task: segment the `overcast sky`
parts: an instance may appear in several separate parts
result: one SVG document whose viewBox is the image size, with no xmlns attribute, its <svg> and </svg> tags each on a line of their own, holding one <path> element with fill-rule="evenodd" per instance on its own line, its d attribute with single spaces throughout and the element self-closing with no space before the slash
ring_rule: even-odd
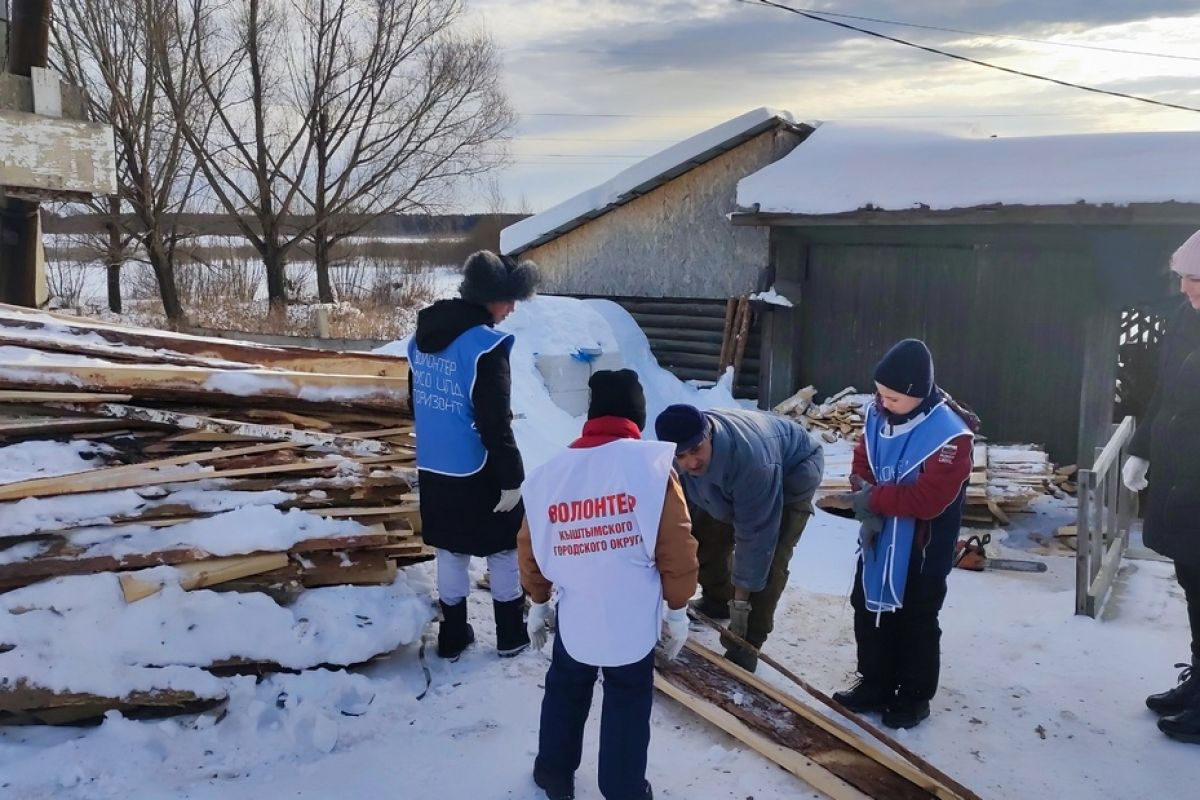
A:
<svg viewBox="0 0 1200 800">
<path fill-rule="evenodd" d="M 520 121 L 511 148 L 514 165 L 499 177 L 507 206 L 537 212 L 602 181 L 646 155 L 755 107 L 768 106 L 788 110 L 801 120 L 856 120 L 879 125 L 913 125 L 970 134 L 1010 136 L 1121 130 L 1200 130 L 1200 113 L 1170 110 L 1051 85 L 947 59 L 777 10 L 735 0 L 467 0 L 472 14 L 488 28 L 503 54 L 506 86 Z M 849 20 L 844 22 L 1004 66 L 1084 84 L 1200 108 L 1200 0 L 783 0 L 792 6 L 993 34 L 1189 57 L 1159 58 Z M 464 203 L 475 211 L 484 203 Z"/>
</svg>

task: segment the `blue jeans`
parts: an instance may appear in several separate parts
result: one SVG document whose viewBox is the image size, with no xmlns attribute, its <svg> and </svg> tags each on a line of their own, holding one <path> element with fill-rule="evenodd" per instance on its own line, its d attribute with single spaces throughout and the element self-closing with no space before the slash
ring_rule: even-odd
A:
<svg viewBox="0 0 1200 800">
<path fill-rule="evenodd" d="M 597 672 L 602 669 L 604 678 L 599 754 L 599 786 L 605 800 L 642 800 L 647 794 L 646 772 L 653 690 L 653 650 L 637 662 L 617 667 L 598 667 L 578 662 L 567 653 L 560 634 L 555 637 L 551 664 L 548 670 L 541 714 L 537 768 L 564 781 L 572 779 L 581 762 L 584 730 L 590 709 Z"/>
</svg>

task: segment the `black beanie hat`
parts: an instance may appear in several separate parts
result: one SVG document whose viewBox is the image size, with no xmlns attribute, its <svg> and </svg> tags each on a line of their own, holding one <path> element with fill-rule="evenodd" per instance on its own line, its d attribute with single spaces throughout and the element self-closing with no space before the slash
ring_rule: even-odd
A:
<svg viewBox="0 0 1200 800">
<path fill-rule="evenodd" d="M 934 388 L 934 368 L 932 356 L 925 343 L 917 339 L 905 339 L 893 346 L 876 366 L 874 380 L 885 387 L 908 396 L 923 399 L 929 396 Z"/>
<path fill-rule="evenodd" d="M 514 258 L 483 250 L 472 254 L 465 261 L 462 270 L 463 280 L 459 287 L 459 294 L 463 300 L 478 305 L 485 305 L 489 303 L 526 300 L 534 294 L 540 279 L 536 264 L 528 261 L 518 263 Z"/>
<path fill-rule="evenodd" d="M 609 416 L 622 417 L 635 423 L 639 430 L 644 430 L 646 422 L 646 404 L 643 390 L 636 372 L 630 369 L 613 370 L 603 370 L 593 373 L 589 380 L 590 398 L 587 419 Z"/>
<path fill-rule="evenodd" d="M 684 453 L 700 444 L 708 432 L 708 422 L 702 411 L 693 406 L 685 404 L 675 404 L 668 407 L 657 416 L 655 427 L 658 440 L 676 444 L 676 454 Z"/>
</svg>

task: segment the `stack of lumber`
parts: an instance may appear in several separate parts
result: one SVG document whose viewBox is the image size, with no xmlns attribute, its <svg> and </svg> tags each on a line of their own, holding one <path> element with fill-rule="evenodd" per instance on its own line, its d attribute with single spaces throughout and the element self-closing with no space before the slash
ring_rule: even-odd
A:
<svg viewBox="0 0 1200 800">
<path fill-rule="evenodd" d="M 286 605 L 312 587 L 392 584 L 399 568 L 433 557 L 420 538 L 414 464 L 415 442 L 408 406 L 407 363 L 394 357 L 267 346 L 175 334 L 0 306 L 0 449 L 36 442 L 87 447 L 91 469 L 0 484 L 0 593 L 63 577 L 111 574 L 130 605 L 160 593 L 164 587 L 264 594 Z M 23 715 L 56 707 L 54 692 L 32 691 L 37 675 L 8 675 L 0 683 L 0 712 Z M 157 693 L 150 691 L 140 705 L 134 694 L 113 707 L 154 706 Z M 27 703 L 14 705 L 12 690 L 24 684 Z M 189 700 L 168 692 L 173 704 L 187 708 Z M 99 699 L 90 696 L 83 704 L 95 708 Z M 84 701 L 60 696 L 66 706 Z M 273 661 L 257 653 L 255 665 Z"/>
<path fill-rule="evenodd" d="M 855 387 L 847 387 L 820 403 L 814 401 L 818 391 L 812 386 L 807 386 L 775 407 L 775 413 L 798 420 L 809 430 L 820 436 L 825 442 L 831 444 L 843 439 L 854 442 L 861 437 L 865 420 L 864 410 L 868 397 L 856 394 Z"/>
</svg>

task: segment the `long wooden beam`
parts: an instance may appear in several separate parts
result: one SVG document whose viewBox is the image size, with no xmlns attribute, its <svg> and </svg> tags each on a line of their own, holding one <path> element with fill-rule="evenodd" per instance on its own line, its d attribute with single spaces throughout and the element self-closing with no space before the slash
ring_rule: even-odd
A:
<svg viewBox="0 0 1200 800">
<path fill-rule="evenodd" d="M 255 399 L 285 402 L 289 405 L 317 408 L 344 407 L 395 411 L 408 408 L 408 381 L 402 378 L 253 369 L 235 371 L 166 365 L 135 365 L 91 362 L 78 364 L 31 364 L 27 362 L 0 362 L 0 388 L 55 391 L 70 390 L 134 395 L 138 397 L 168 400 L 189 400 L 212 404 L 215 400 L 237 403 Z"/>
<path fill-rule="evenodd" d="M 36 329 L 50 324 L 63 333 L 76 336 L 98 336 L 113 344 L 123 344 L 196 356 L 239 362 L 302 372 L 399 378 L 406 378 L 408 370 L 407 359 L 371 353 L 351 353 L 285 346 L 276 346 L 139 328 L 47 311 L 35 311 L 17 306 L 0 304 L 0 326 Z"/>
<path fill-rule="evenodd" d="M 298 445 L 322 447 L 358 454 L 385 454 L 389 449 L 385 443 L 367 439 L 251 422 L 247 422 L 116 403 L 103 403 L 85 406 L 54 402 L 53 407 L 68 411 L 116 419 L 127 420 L 196 431 L 205 431 L 242 437 L 246 439 L 293 443 Z"/>
<path fill-rule="evenodd" d="M 856 715 L 804 680 L 766 653 L 760 650 L 719 623 L 695 609 L 690 609 L 689 614 L 724 636 L 728 637 L 757 655 L 759 659 L 796 684 L 807 694 L 832 711 L 870 734 L 877 740 L 918 768 L 922 773 L 938 783 L 944 792 L 949 792 L 949 797 L 965 800 L 983 800 L 977 794 L 861 717 Z M 947 797 L 944 793 L 938 797 Z"/>
<path fill-rule="evenodd" d="M 870 797 L 810 759 L 795 751 L 777 744 L 751 728 L 728 712 L 680 687 L 674 685 L 656 671 L 654 678 L 654 687 L 707 721 L 750 747 L 780 767 L 834 800 L 873 800 Z"/>
</svg>

